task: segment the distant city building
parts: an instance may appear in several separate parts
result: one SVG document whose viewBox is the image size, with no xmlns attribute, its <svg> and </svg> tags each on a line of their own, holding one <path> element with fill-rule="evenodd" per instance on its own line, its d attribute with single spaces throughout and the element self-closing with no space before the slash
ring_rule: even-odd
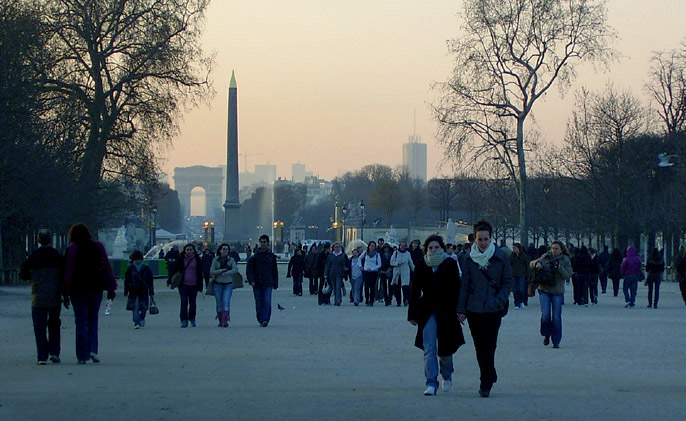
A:
<svg viewBox="0 0 686 421">
<path fill-rule="evenodd" d="M 411 135 L 409 138 L 409 143 L 403 144 L 403 165 L 408 168 L 409 175 L 413 178 L 419 179 L 423 181 L 427 181 L 427 145 L 421 142 L 421 137 L 417 135 Z"/>
<path fill-rule="evenodd" d="M 295 183 L 303 183 L 306 177 L 310 177 L 314 174 L 311 172 L 306 170 L 305 164 L 298 163 L 292 164 L 292 176 L 291 180 Z"/>
<path fill-rule="evenodd" d="M 327 198 L 331 194 L 333 183 L 319 178 L 315 176 L 309 176 L 311 177 L 306 177 L 304 183 L 307 187 L 306 202 L 308 204 L 315 204 L 321 200 Z"/>
<path fill-rule="evenodd" d="M 273 184 L 277 177 L 276 176 L 277 169 L 276 165 L 268 164 L 263 165 L 255 165 L 255 174 L 258 183 L 261 182 L 268 184 Z"/>
</svg>

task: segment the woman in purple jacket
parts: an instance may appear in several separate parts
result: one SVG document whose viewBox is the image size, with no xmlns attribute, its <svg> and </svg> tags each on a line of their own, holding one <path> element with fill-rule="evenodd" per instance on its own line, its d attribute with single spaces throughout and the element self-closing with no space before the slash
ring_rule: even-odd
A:
<svg viewBox="0 0 686 421">
<path fill-rule="evenodd" d="M 634 308 L 637 291 L 638 282 L 642 264 L 640 258 L 637 254 L 636 247 L 632 245 L 627 248 L 626 255 L 622 262 L 620 269 L 621 274 L 624 280 L 623 285 L 623 290 L 625 298 L 625 308 Z"/>
<path fill-rule="evenodd" d="M 202 262 L 193 244 L 189 243 L 184 246 L 184 253 L 176 261 L 174 268 L 170 274 L 170 279 L 175 273 L 180 272 L 183 274 L 181 283 L 178 288 L 181 302 L 180 314 L 181 328 L 187 328 L 189 320 L 192 327 L 196 327 L 196 303 L 197 293 L 203 290 L 203 281 Z"/>
</svg>

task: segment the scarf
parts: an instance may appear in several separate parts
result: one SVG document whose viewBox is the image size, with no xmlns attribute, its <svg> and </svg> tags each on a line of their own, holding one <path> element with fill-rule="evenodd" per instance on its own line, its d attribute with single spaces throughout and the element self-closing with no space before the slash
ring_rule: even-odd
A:
<svg viewBox="0 0 686 421">
<path fill-rule="evenodd" d="M 434 268 L 438 267 L 445 259 L 445 253 L 440 249 L 434 252 L 428 252 L 424 257 L 425 262 L 429 267 Z"/>
<path fill-rule="evenodd" d="M 222 269 L 229 269 L 228 263 L 229 259 L 229 257 L 220 255 L 217 259 L 219 261 L 221 270 Z"/>
<path fill-rule="evenodd" d="M 141 263 L 135 263 L 133 264 L 136 270 L 139 272 L 141 271 L 143 264 L 143 262 L 139 262 Z"/>
<path fill-rule="evenodd" d="M 495 245 L 491 242 L 488 248 L 483 253 L 479 251 L 478 247 L 476 243 L 472 245 L 471 249 L 470 256 L 473 261 L 478 264 L 480 269 L 487 269 L 489 265 L 489 259 L 493 256 L 495 249 Z"/>
</svg>

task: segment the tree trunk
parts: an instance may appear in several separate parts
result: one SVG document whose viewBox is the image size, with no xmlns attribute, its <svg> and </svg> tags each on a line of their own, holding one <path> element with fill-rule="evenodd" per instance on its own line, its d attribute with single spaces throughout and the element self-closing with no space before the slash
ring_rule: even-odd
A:
<svg viewBox="0 0 686 421">
<path fill-rule="evenodd" d="M 517 122 L 517 147 L 519 187 L 519 216 L 520 242 L 523 247 L 527 247 L 528 243 L 527 206 L 528 188 L 528 183 L 526 169 L 525 155 L 523 134 L 524 132 L 524 118 L 520 117 Z"/>
</svg>

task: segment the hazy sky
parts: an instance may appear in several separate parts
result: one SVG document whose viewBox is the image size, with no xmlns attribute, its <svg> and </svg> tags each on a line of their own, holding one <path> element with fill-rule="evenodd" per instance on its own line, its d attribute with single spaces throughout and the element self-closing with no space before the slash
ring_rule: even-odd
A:
<svg viewBox="0 0 686 421">
<path fill-rule="evenodd" d="M 291 178 L 291 163 L 299 161 L 321 177 L 331 179 L 343 171 L 358 169 L 366 164 L 379 163 L 394 167 L 402 162 L 402 145 L 413 132 L 413 113 L 416 108 L 416 132 L 428 146 L 428 177 L 452 173 L 449 167 L 438 168 L 443 153 L 435 143 L 436 123 L 432 120 L 428 107 L 435 95 L 431 88 L 433 82 L 446 80 L 451 73 L 452 59 L 447 53 L 446 40 L 459 36 L 462 2 L 454 0 L 349 0 L 344 2 L 323 0 L 264 1 L 214 0 L 208 10 L 203 44 L 206 51 L 216 51 L 216 67 L 211 77 L 217 93 L 209 107 L 204 106 L 185 113 L 180 134 L 167 154 L 163 169 L 172 177 L 174 167 L 196 165 L 218 166 L 226 162 L 227 91 L 232 69 L 236 72 L 239 99 L 239 153 L 254 154 L 247 157 L 247 169 L 252 172 L 255 164 L 276 163 L 278 176 Z M 685 37 L 686 2 L 682 0 L 609 0 L 609 21 L 620 37 L 615 46 L 623 56 L 608 72 L 595 73 L 591 67 L 580 69 L 579 77 L 563 99 L 556 88 L 534 108 L 536 126 L 546 141 L 560 144 L 572 109 L 574 91 L 582 86 L 600 90 L 609 80 L 619 89 L 627 89 L 642 97 L 652 51 L 676 48 Z M 245 161 L 241 156 L 238 167 L 243 171 Z"/>
</svg>

